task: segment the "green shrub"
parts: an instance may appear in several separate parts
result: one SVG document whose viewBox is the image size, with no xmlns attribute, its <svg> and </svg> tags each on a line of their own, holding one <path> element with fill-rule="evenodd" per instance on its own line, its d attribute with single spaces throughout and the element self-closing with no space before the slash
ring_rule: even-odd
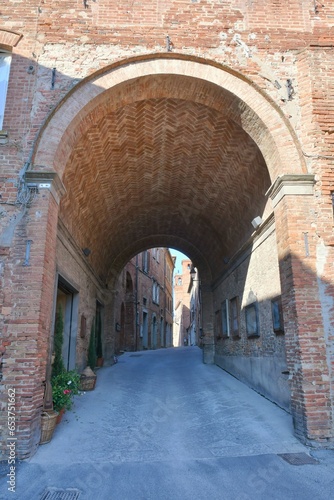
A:
<svg viewBox="0 0 334 500">
<path fill-rule="evenodd" d="M 54 352 L 55 356 L 54 361 L 52 367 L 52 376 L 56 376 L 64 372 L 65 369 L 62 357 L 63 337 L 63 327 L 64 329 L 63 318 L 62 308 L 60 304 L 57 314 L 56 314 L 54 340 Z"/>
<path fill-rule="evenodd" d="M 73 401 L 73 396 L 79 393 L 80 376 L 77 372 L 73 370 L 74 371 L 63 372 L 57 375 L 52 377 L 51 381 L 52 389 L 52 393 L 54 409 L 57 411 L 61 410 L 63 408 L 68 410 L 71 409 Z"/>
<path fill-rule="evenodd" d="M 95 319 L 93 318 L 91 329 L 89 345 L 88 350 L 88 366 L 93 370 L 95 369 L 96 363 L 96 355 L 95 334 Z"/>
<path fill-rule="evenodd" d="M 103 354 L 102 349 L 102 329 L 101 312 L 99 311 L 97 315 L 96 322 L 96 354 L 98 358 L 102 358 Z"/>
</svg>

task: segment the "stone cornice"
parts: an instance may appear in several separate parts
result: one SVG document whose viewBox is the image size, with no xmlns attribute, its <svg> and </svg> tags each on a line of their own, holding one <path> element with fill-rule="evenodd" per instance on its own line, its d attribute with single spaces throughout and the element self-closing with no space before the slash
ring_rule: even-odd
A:
<svg viewBox="0 0 334 500">
<path fill-rule="evenodd" d="M 275 207 L 281 200 L 284 196 L 288 195 L 293 196 L 304 195 L 313 195 L 313 189 L 315 181 L 315 176 L 312 174 L 285 174 L 278 177 L 271 186 L 265 195 L 268 196 L 272 199 L 273 207 Z"/>
</svg>

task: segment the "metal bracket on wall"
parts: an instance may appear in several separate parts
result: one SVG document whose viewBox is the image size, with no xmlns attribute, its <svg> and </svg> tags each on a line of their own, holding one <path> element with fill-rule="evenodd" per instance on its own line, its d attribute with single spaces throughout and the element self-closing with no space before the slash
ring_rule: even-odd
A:
<svg viewBox="0 0 334 500">
<path fill-rule="evenodd" d="M 38 185 L 34 183 L 27 183 L 24 177 L 25 176 L 20 176 L 18 183 L 18 186 L 17 199 L 16 203 L 25 206 L 30 206 L 33 201 L 37 195 L 38 193 Z"/>
<path fill-rule="evenodd" d="M 172 50 L 172 45 L 171 40 L 169 35 L 167 35 L 166 38 L 166 48 L 167 52 L 171 52 Z"/>
<path fill-rule="evenodd" d="M 286 82 L 288 96 L 288 100 L 290 101 L 292 100 L 295 93 L 295 91 L 292 84 L 292 80 L 291 79 L 287 79 L 287 84 Z"/>
<path fill-rule="evenodd" d="M 51 83 L 51 89 L 54 89 L 55 85 L 56 75 L 56 68 L 54 67 L 53 69 L 52 67 Z"/>
<path fill-rule="evenodd" d="M 25 259 L 23 264 L 22 265 L 26 267 L 26 266 L 30 266 L 30 256 L 32 240 L 27 240 L 26 242 Z"/>
<path fill-rule="evenodd" d="M 314 10 L 315 14 L 319 14 L 319 9 L 324 7 L 324 4 L 318 0 L 313 0 L 314 2 Z"/>
</svg>

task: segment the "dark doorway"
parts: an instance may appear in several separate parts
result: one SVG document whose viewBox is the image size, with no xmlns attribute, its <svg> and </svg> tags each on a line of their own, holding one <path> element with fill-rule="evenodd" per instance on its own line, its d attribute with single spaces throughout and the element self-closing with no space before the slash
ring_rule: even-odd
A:
<svg viewBox="0 0 334 500">
<path fill-rule="evenodd" d="M 63 347 L 62 352 L 64 365 L 67 370 L 73 370 L 76 366 L 76 340 L 78 328 L 78 310 L 79 294 L 65 279 L 60 276 L 58 278 L 58 283 L 56 305 L 56 313 L 61 313 L 63 316 L 64 331 L 63 332 Z"/>
</svg>

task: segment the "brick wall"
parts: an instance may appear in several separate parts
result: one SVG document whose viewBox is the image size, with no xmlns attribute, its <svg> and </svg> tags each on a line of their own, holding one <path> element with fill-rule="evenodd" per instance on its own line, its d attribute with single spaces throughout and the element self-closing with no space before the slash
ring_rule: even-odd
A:
<svg viewBox="0 0 334 500">
<path fill-rule="evenodd" d="M 164 248 L 147 249 L 147 267 L 143 264 L 144 252 L 139 254 L 126 264 L 120 275 L 117 286 L 117 294 L 115 302 L 115 314 L 116 322 L 119 326 L 115 333 L 116 339 L 116 351 L 131 351 L 167 347 L 171 347 L 171 341 L 167 336 L 168 328 L 172 329 L 172 309 L 173 305 L 171 284 L 167 279 L 166 269 L 169 265 L 172 278 L 173 264 L 168 249 Z M 144 325 L 144 314 L 147 314 L 147 337 L 145 340 Z M 159 295 L 153 295 L 153 283 L 159 288 Z M 132 291 L 130 292 L 127 283 L 131 282 Z M 167 297 L 170 301 L 168 308 Z M 156 322 L 154 327 L 154 317 Z"/>
<path fill-rule="evenodd" d="M 191 260 L 185 259 L 181 263 L 181 269 L 174 277 L 174 304 L 175 308 L 174 313 L 173 336 L 173 343 L 174 347 L 177 347 L 185 345 L 185 340 L 188 341 L 188 329 L 190 325 L 190 295 L 188 291 L 190 280 L 190 271 L 192 263 Z"/>
<path fill-rule="evenodd" d="M 64 279 L 73 289 L 74 295 L 78 294 L 78 308 L 76 312 L 76 321 L 72 333 L 76 338 L 76 360 L 75 367 L 81 372 L 87 365 L 88 348 L 92 322 L 96 319 L 96 304 L 97 300 L 105 309 L 111 300 L 109 291 L 105 284 L 96 275 L 90 265 L 90 256 L 85 256 L 81 249 L 77 247 L 64 227 L 60 226 L 58 231 L 57 248 L 57 269 L 58 279 Z M 112 342 L 113 330 L 107 318 L 102 318 L 103 330 L 102 335 L 104 351 L 106 346 Z M 85 334 L 81 329 L 82 326 L 81 319 L 83 315 L 86 321 L 86 329 Z"/>
<path fill-rule="evenodd" d="M 0 50 L 13 51 L 4 125 L 7 137 L 0 141 L 0 256 L 2 353 L 4 352 L 2 397 L 7 383 L 18 383 L 21 413 L 18 428 L 22 437 L 22 457 L 32 452 L 37 446 L 46 357 L 53 315 L 58 209 L 42 191 L 27 212 L 16 201 L 18 175 L 25 165 L 30 171 L 57 170 L 67 190 L 60 205 L 60 217 L 76 248 L 77 256 L 62 255 L 58 263 L 64 273 L 81 287 L 87 286 L 80 311 L 93 312 L 96 296 L 106 301 L 106 347 L 110 356 L 115 348 L 114 286 L 106 292 L 105 284 L 115 281 L 125 262 L 140 250 L 158 245 L 182 248 L 194 261 L 205 284 L 204 303 L 206 339 L 213 335 L 214 309 L 210 285 L 227 269 L 223 259 L 232 257 L 250 237 L 249 221 L 256 215 L 268 215 L 271 210 L 264 193 L 281 173 L 315 173 L 315 198 L 284 199 L 275 209 L 276 236 L 284 312 L 287 326 L 286 349 L 289 366 L 300 365 L 292 380 L 292 411 L 300 434 L 328 442 L 333 438 L 333 332 L 333 220 L 331 200 L 332 185 L 333 121 L 333 4 L 326 1 L 315 10 L 313 1 L 219 0 L 138 2 L 89 1 L 86 9 L 80 0 L 47 2 L 10 0 L 1 6 Z M 77 275 L 83 245 L 93 249 L 82 277 Z M 22 266 L 27 238 L 32 240 L 31 266 Z M 309 242 L 309 255 L 305 257 L 305 233 Z M 147 60 L 143 74 L 136 63 Z M 83 341 L 77 354 L 82 357 L 85 349 Z M 44 133 L 34 142 L 44 122 Z"/>
</svg>

